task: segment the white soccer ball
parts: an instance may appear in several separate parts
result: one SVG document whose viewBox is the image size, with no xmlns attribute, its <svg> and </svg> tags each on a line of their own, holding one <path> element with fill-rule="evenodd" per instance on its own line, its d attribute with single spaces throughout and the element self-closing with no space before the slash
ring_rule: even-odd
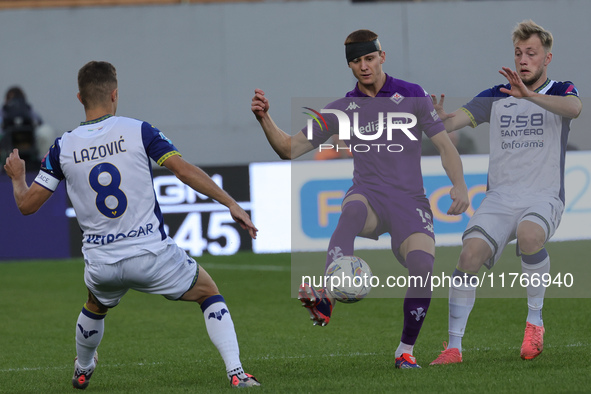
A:
<svg viewBox="0 0 591 394">
<path fill-rule="evenodd" d="M 334 298 L 338 301 L 345 303 L 353 303 L 359 301 L 368 295 L 371 289 L 371 283 L 372 273 L 368 264 L 363 260 L 355 256 L 344 256 L 332 262 L 328 267 L 326 273 L 326 290 L 329 296 Z"/>
</svg>

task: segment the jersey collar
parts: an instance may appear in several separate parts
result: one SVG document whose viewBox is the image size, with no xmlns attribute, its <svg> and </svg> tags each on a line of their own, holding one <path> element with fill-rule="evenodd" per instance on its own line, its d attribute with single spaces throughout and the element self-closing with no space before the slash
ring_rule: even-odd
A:
<svg viewBox="0 0 591 394">
<path fill-rule="evenodd" d="M 80 125 L 81 126 L 87 125 L 94 124 L 101 122 L 113 116 L 114 115 L 108 114 L 93 120 L 81 122 Z"/>
<path fill-rule="evenodd" d="M 548 86 L 548 84 L 552 81 L 548 78 L 547 78 L 543 85 L 542 85 L 535 90 L 536 93 L 538 93 L 544 89 L 544 88 Z"/>
<path fill-rule="evenodd" d="M 386 78 L 385 83 L 377 94 L 376 97 L 389 97 L 392 89 L 391 84 L 391 80 L 392 78 L 386 73 L 385 72 Z M 360 97 L 370 97 L 369 96 L 362 92 L 359 88 L 359 84 L 357 82 L 353 91 L 355 95 L 355 96 Z"/>
</svg>

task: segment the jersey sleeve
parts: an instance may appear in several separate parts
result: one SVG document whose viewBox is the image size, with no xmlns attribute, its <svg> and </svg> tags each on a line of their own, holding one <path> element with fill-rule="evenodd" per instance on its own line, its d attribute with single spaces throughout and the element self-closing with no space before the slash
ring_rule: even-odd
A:
<svg viewBox="0 0 591 394">
<path fill-rule="evenodd" d="M 482 123 L 489 122 L 492 108 L 492 104 L 495 100 L 495 91 L 498 87 L 495 88 L 487 89 L 480 93 L 469 102 L 460 108 L 462 110 L 467 114 L 470 119 L 472 127 L 475 127 Z"/>
<path fill-rule="evenodd" d="M 572 96 L 579 97 L 579 94 L 577 89 L 573 83 L 569 81 L 565 81 L 567 82 L 562 82 L 558 84 L 557 92 L 556 94 L 563 96 Z"/>
<path fill-rule="evenodd" d="M 421 88 L 415 99 L 413 100 L 417 100 L 416 105 L 417 110 L 416 113 L 420 127 L 427 137 L 431 138 L 440 132 L 445 131 L 445 127 L 433 105 L 431 97 L 426 91 Z M 420 94 L 424 94 L 423 98 Z"/>
<path fill-rule="evenodd" d="M 165 160 L 174 155 L 181 155 L 177 148 L 173 144 L 161 131 L 147 122 L 143 122 L 141 127 L 142 139 L 146 152 L 158 165 L 162 166 Z"/>
<path fill-rule="evenodd" d="M 59 184 L 64 179 L 64 175 L 61 169 L 60 162 L 61 137 L 56 139 L 53 145 L 52 145 L 42 161 L 40 171 L 34 181 L 36 183 L 50 191 L 54 192 Z"/>
</svg>

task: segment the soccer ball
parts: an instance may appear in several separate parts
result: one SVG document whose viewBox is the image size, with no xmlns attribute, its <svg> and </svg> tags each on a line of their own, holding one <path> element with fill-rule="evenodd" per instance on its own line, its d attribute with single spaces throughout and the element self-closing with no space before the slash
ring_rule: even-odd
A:
<svg viewBox="0 0 591 394">
<path fill-rule="evenodd" d="M 363 260 L 355 256 L 344 256 L 332 262 L 328 267 L 325 275 L 326 283 L 326 290 L 329 296 L 343 303 L 353 303 L 359 301 L 368 295 L 371 289 L 370 282 L 372 275 L 369 265 Z"/>
</svg>

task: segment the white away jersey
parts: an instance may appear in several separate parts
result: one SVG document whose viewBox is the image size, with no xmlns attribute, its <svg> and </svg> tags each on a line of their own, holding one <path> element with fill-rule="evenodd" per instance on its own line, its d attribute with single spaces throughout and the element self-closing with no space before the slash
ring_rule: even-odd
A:
<svg viewBox="0 0 591 394">
<path fill-rule="evenodd" d="M 161 212 L 153 188 L 150 158 L 161 165 L 169 156 L 179 154 L 172 143 L 156 128 L 145 122 L 129 118 L 108 115 L 93 121 L 84 122 L 77 128 L 58 138 L 43 160 L 40 173 L 35 182 L 53 192 L 61 180 L 65 179 L 68 195 L 75 211 L 79 225 L 83 233 L 83 251 L 85 258 L 92 262 L 109 264 L 149 251 L 157 254 L 165 247 L 167 238 Z"/>
<path fill-rule="evenodd" d="M 462 108 L 470 117 L 473 127 L 484 122 L 490 122 L 490 148 L 488 178 L 488 190 L 519 197 L 538 195 L 559 198 L 564 204 L 564 164 L 566 148 L 571 119 L 559 116 L 525 99 L 518 99 L 500 91 L 502 87 L 510 89 L 510 84 L 493 87 L 482 92 Z M 536 92 L 541 94 L 562 96 L 573 95 L 578 97 L 578 93 L 572 82 L 559 82 L 548 80 Z"/>
</svg>

